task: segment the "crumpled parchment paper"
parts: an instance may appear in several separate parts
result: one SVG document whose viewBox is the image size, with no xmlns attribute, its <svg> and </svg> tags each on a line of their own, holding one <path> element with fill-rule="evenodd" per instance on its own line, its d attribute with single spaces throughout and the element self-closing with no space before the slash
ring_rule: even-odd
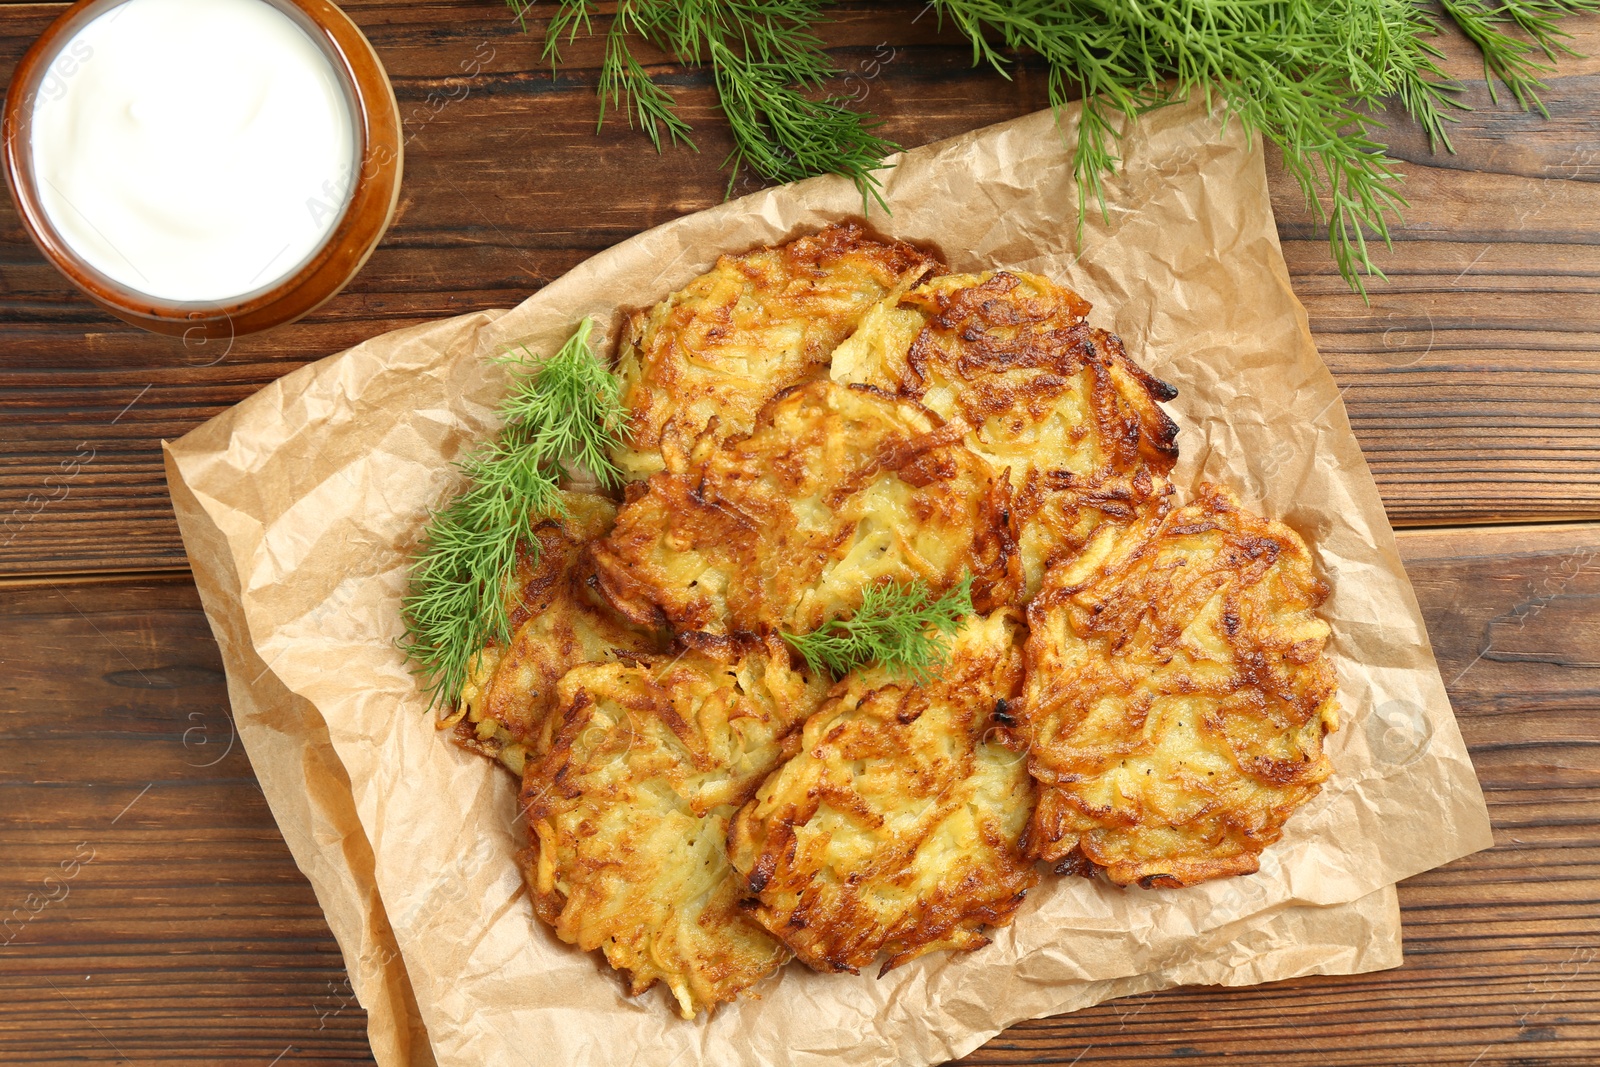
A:
<svg viewBox="0 0 1600 1067">
<path fill-rule="evenodd" d="M 1107 183 L 1108 218 L 1091 211 L 1079 242 L 1070 154 L 1078 112 L 1040 113 L 903 154 L 884 180 L 891 211 L 868 220 L 884 234 L 935 246 L 956 271 L 1009 265 L 1065 281 L 1096 305 L 1090 321 L 1119 332 L 1133 358 L 1181 391 L 1173 404 L 1183 456 L 1173 479 L 1185 501 L 1201 478 L 1232 485 L 1247 503 L 1304 534 L 1335 593 L 1326 604 L 1345 726 L 1328 741 L 1336 772 L 1319 797 L 1295 816 L 1256 874 L 1177 891 L 1121 890 L 1087 879 L 1048 878 L 991 946 L 968 955 L 933 954 L 878 978 L 813 974 L 794 964 L 706 1022 L 678 1020 L 655 991 L 633 1000 L 596 958 L 561 943 L 534 918 L 512 854 L 522 843 L 510 777 L 437 734 L 423 694 L 395 646 L 407 559 L 428 513 L 459 486 L 452 462 L 488 433 L 504 380 L 488 358 L 514 342 L 550 354 L 587 314 L 613 339 L 624 309 L 653 303 L 709 267 L 718 253 L 778 242 L 863 210 L 855 187 L 831 176 L 763 192 L 663 225 L 596 256 L 510 311 L 487 311 L 391 333 L 294 372 L 167 447 L 168 478 L 197 582 L 224 655 L 238 729 L 289 844 L 316 889 L 345 954 L 380 1063 L 503 1064 L 925 1064 L 965 1054 L 1010 1023 L 1180 982 L 1236 984 L 1391 967 L 1400 961 L 1394 882 L 1491 844 L 1485 807 L 1377 492 L 1290 284 L 1275 233 L 1260 145 L 1193 102 L 1149 113 L 1122 141 L 1123 169 Z"/>
</svg>

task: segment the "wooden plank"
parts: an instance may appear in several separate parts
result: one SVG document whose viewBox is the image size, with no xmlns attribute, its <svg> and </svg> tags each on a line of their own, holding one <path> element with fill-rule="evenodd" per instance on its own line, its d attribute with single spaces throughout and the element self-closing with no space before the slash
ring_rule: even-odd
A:
<svg viewBox="0 0 1600 1067">
<path fill-rule="evenodd" d="M 232 731 L 220 663 L 192 585 L 185 579 L 80 584 L 40 581 L 0 590 L 0 640 L 7 649 L 0 690 L 0 921 L 0 1059 L 9 1062 L 267 1062 L 298 1041 L 295 1063 L 369 1062 L 362 1012 L 350 1009 L 343 961 L 309 886 L 292 861 Z"/>
<path fill-rule="evenodd" d="M 729 146 L 704 74 L 660 68 L 695 123 L 700 151 L 674 150 L 657 157 L 642 136 L 616 123 L 595 137 L 594 44 L 574 45 L 571 68 L 556 78 L 495 0 L 355 1 L 345 5 L 371 36 L 394 77 L 410 137 L 401 207 L 391 233 L 347 292 L 300 324 L 230 344 L 187 345 L 119 325 L 72 292 L 25 240 L 9 200 L 0 206 L 0 321 L 6 354 L 0 380 L 0 574 L 178 568 L 184 561 L 162 480 L 158 440 L 179 435 L 284 373 L 388 329 L 438 317 L 513 304 L 592 254 L 650 226 L 721 201 L 725 180 L 718 167 Z M 1406 525 L 1600 516 L 1600 344 L 1592 296 L 1600 284 L 1600 130 L 1595 61 L 1571 60 L 1549 90 L 1553 121 L 1540 122 L 1489 103 L 1480 87 L 1457 133 L 1458 155 L 1430 155 L 1404 127 L 1393 131 L 1414 204 L 1385 264 L 1394 280 L 1365 305 L 1333 276 L 1325 244 L 1280 175 L 1273 184 L 1289 263 L 1395 521 Z M 894 48 L 878 76 L 859 83 L 890 137 L 911 146 L 1035 110 L 1047 102 L 1038 63 L 1023 63 L 1012 82 L 970 67 L 970 50 L 911 2 L 876 4 L 853 0 L 825 32 L 843 68 L 859 72 Z M 8 4 L 0 8 L 0 77 L 63 4 Z M 1579 50 L 1600 53 L 1600 19 L 1573 20 Z M 1454 41 L 1451 63 L 1464 76 L 1476 73 L 1471 56 Z M 461 72 L 486 55 L 481 75 Z"/>
<path fill-rule="evenodd" d="M 368 1062 L 361 1015 L 310 889 L 295 869 L 230 730 L 218 658 L 191 585 L 177 578 L 69 584 L 46 578 L 0 587 L 0 752 L 0 931 L 0 1026 L 0 1060 L 38 1064 L 97 1062 L 271 1062 L 355 1063 Z M 1280 1067 L 1417 1064 L 1587 1064 L 1600 1060 L 1600 750 L 1593 741 L 1600 682 L 1600 525 L 1402 533 L 1401 546 L 1495 819 L 1496 848 L 1403 884 L 1407 964 L 1379 975 L 1311 979 L 1241 990 L 1186 989 L 1150 995 L 1013 1028 L 968 1059 L 972 1064 L 1136 1064 L 1171 1055 L 1187 1062 Z"/>
</svg>

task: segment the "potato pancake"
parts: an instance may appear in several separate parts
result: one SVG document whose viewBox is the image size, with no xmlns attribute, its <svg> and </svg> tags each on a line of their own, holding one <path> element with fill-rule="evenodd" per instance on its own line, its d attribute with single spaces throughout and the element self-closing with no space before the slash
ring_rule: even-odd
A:
<svg viewBox="0 0 1600 1067">
<path fill-rule="evenodd" d="M 857 971 L 887 953 L 883 971 L 937 949 L 970 950 L 990 943 L 984 929 L 1007 924 L 1038 877 L 1020 844 L 1031 811 L 1033 787 L 1023 758 L 993 739 L 992 716 L 1016 702 L 1023 680 L 1021 617 L 1011 608 L 970 619 L 953 641 L 950 663 L 927 685 L 910 684 L 877 667 L 850 674 L 805 725 L 800 753 L 773 774 L 734 820 L 728 850 L 749 894 L 755 897 L 752 914 L 802 960 L 819 971 Z"/>
<path fill-rule="evenodd" d="M 858 331 L 835 351 L 830 371 L 834 380 L 869 384 L 923 404 L 949 423 L 964 427 L 963 442 L 997 469 L 1008 470 L 1016 492 L 1012 510 L 1025 578 L 1024 597 L 1036 591 L 1046 568 L 1076 556 L 1100 521 L 1129 523 L 1167 492 L 1165 478 L 1177 459 L 1176 426 L 1159 405 L 1177 392 L 1132 362 L 1116 336 L 1086 324 L 1089 304 L 1072 291 L 1037 275 L 1001 271 L 937 277 L 903 295 L 891 294 L 865 317 Z"/>
<path fill-rule="evenodd" d="M 777 393 L 817 373 L 866 312 L 886 296 L 904 291 L 940 266 L 934 257 L 904 243 L 873 240 L 857 225 L 843 223 L 777 247 L 720 257 L 714 269 L 648 310 L 631 315 L 620 342 L 617 368 L 628 413 L 630 444 L 614 457 L 626 475 L 637 479 L 661 469 L 673 457 L 681 457 L 708 426 L 717 438 L 749 432 L 758 411 Z"/>
<path fill-rule="evenodd" d="M 1324 734 L 1337 728 L 1334 673 L 1323 652 L 1331 628 L 1314 613 L 1327 595 L 1304 542 L 1288 527 L 1251 514 L 1224 488 L 1203 484 L 1196 500 L 1135 535 L 1098 535 L 1077 562 L 1052 570 L 1028 611 L 1027 678 L 1015 743 L 1025 744 L 1040 796 L 1028 836 L 1031 852 L 1067 873 L 1103 871 L 1114 884 L 1176 887 L 1258 870 L 1260 851 L 1279 839 L 1288 816 L 1317 793 L 1332 769 L 1323 751 Z"/>
<path fill-rule="evenodd" d="M 509 587 L 508 613 L 513 636 L 507 644 L 493 643 L 480 652 L 458 703 L 455 738 L 464 746 L 499 760 L 520 778 L 527 751 L 555 704 L 557 682 L 573 667 L 586 662 L 624 658 L 662 649 L 657 635 L 632 626 L 615 614 L 587 583 L 593 567 L 586 565 L 585 544 L 611 530 L 617 509 L 611 501 L 590 493 L 562 492 L 567 516 L 540 521 L 531 531 L 540 548 L 535 555 L 528 543 L 519 546 L 518 565 Z"/>
<path fill-rule="evenodd" d="M 640 626 L 721 634 L 809 631 L 860 606 L 864 588 L 883 581 L 922 578 L 937 595 L 972 573 L 975 604 L 1010 602 L 1019 574 L 1007 518 L 1011 487 L 989 464 L 959 443 L 958 434 L 914 401 L 891 397 L 869 387 L 840 385 L 824 379 L 793 389 L 770 404 L 752 434 L 711 447 L 703 442 L 686 472 L 663 471 L 631 489 L 613 531 L 593 549 L 600 590 L 622 614 Z"/>
<path fill-rule="evenodd" d="M 568 672 L 558 687 L 561 710 L 548 740 L 528 762 L 521 793 L 531 835 L 526 874 L 536 912 L 564 940 L 588 950 L 599 948 L 613 966 L 628 972 L 634 995 L 665 981 L 685 1019 L 713 1008 L 777 969 L 790 953 L 739 908 L 738 880 L 727 863 L 727 824 L 774 767 L 798 749 L 800 726 L 825 695 L 826 685 L 792 669 L 788 651 L 775 640 L 727 663 L 694 652 L 625 663 L 587 664 Z"/>
<path fill-rule="evenodd" d="M 844 223 L 772 248 L 720 257 L 713 269 L 624 324 L 615 368 L 627 417 L 627 445 L 612 452 L 627 481 L 621 506 L 594 494 L 564 492 L 567 515 L 535 524 L 506 593 L 512 637 L 480 651 L 452 718 L 458 741 L 517 772 L 530 844 L 519 855 L 535 912 L 564 942 L 604 954 L 635 996 L 662 982 L 684 1019 L 714 1011 L 797 957 L 818 972 L 886 971 L 931 952 L 976 950 L 1012 921 L 1043 868 L 1157 889 L 1250 872 L 1332 772 L 1323 743 L 1338 724 L 1322 584 L 1307 546 L 1291 528 L 1247 512 L 1227 489 L 1206 484 L 1181 508 L 1171 481 L 1178 428 L 1162 407 L 1177 392 L 1133 362 L 1115 335 L 1088 323 L 1089 302 L 1045 277 L 1006 269 L 945 276 L 935 256 Z"/>
</svg>

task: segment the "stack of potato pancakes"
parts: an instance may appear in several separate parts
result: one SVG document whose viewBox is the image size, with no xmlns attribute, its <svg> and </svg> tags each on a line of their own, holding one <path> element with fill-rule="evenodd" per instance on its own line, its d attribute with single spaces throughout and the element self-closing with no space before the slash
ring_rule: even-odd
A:
<svg viewBox="0 0 1600 1067">
<path fill-rule="evenodd" d="M 1249 872 L 1330 772 L 1322 741 L 1336 727 L 1335 676 L 1323 652 L 1330 628 L 1314 612 L 1327 595 L 1304 542 L 1289 528 L 1247 512 L 1226 488 L 1205 484 L 1181 507 L 1167 478 L 1177 458 L 1176 426 L 1158 404 L 1176 394 L 1129 359 L 1117 337 L 1087 324 L 1088 303 L 1045 278 L 1011 271 L 950 275 L 930 253 L 840 224 L 782 246 L 734 256 L 628 323 L 616 361 L 631 422 L 616 461 L 630 480 L 623 502 L 567 491 L 568 516 L 538 525 L 510 590 L 513 639 L 483 648 L 454 717 L 457 739 L 520 774 L 530 846 L 523 855 L 535 910 L 562 937 L 628 973 L 634 993 L 664 980 L 685 1018 L 716 1008 L 796 956 L 820 972 L 896 966 L 933 950 L 978 948 L 1013 917 L 1044 867 L 1156 889 Z M 920 579 L 936 596 L 970 576 L 975 612 L 950 641 L 950 658 L 923 684 L 878 664 L 835 678 L 817 675 L 781 639 L 851 615 L 874 585 Z"/>
</svg>

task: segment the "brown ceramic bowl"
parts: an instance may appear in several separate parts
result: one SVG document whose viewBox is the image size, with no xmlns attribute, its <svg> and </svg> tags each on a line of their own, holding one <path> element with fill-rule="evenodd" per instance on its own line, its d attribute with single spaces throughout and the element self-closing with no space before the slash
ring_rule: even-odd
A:
<svg viewBox="0 0 1600 1067">
<path fill-rule="evenodd" d="M 401 181 L 403 145 L 401 118 L 393 89 L 377 55 L 357 26 L 329 0 L 265 0 L 301 26 L 324 52 L 344 86 L 354 123 L 357 166 L 350 201 L 327 238 L 295 271 L 264 288 L 219 302 L 178 302 L 163 300 L 129 289 L 90 266 L 56 233 L 37 195 L 30 151 L 32 110 L 39 87 L 61 49 L 91 20 L 125 0 L 80 0 L 55 20 L 23 57 L 12 78 L 0 121 L 5 175 L 26 231 L 51 263 L 98 304 L 125 321 L 158 333 L 196 337 L 229 337 L 255 332 L 301 318 L 340 291 L 363 265 L 392 220 Z"/>
</svg>

